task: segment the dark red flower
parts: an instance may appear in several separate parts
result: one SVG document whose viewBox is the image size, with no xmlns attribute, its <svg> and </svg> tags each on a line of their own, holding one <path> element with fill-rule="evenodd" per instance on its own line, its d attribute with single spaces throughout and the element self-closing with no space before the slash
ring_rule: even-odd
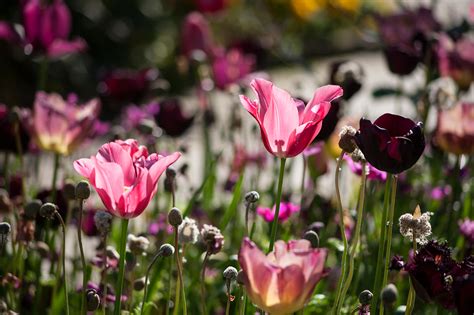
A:
<svg viewBox="0 0 474 315">
<path fill-rule="evenodd" d="M 380 170 L 395 174 L 400 173 L 412 167 L 418 160 L 424 151 L 425 143 L 421 122 L 416 123 L 408 118 L 392 114 L 384 114 L 372 123 L 363 117 L 360 121 L 360 128 L 356 134 L 355 139 L 358 146 L 363 153 L 366 159 L 371 165 Z"/>
<path fill-rule="evenodd" d="M 25 121 L 26 117 L 14 117 L 12 110 L 9 110 L 6 105 L 0 104 L 0 133 L 2 136 L 0 140 L 0 151 L 7 152 L 18 153 L 16 139 L 16 135 L 14 125 L 15 124 L 14 119 L 19 119 L 18 124 L 18 130 L 20 138 L 21 147 L 23 154 L 27 150 L 30 137 L 27 131 L 27 127 Z"/>
<path fill-rule="evenodd" d="M 175 98 L 170 98 L 164 100 L 160 102 L 160 109 L 158 113 L 155 117 L 158 126 L 164 130 L 167 135 L 174 137 L 182 135 L 192 124 L 195 116 L 185 116 L 182 110 L 180 101 Z"/>
<path fill-rule="evenodd" d="M 204 52 L 208 56 L 213 56 L 214 46 L 213 41 L 209 25 L 207 21 L 203 15 L 198 12 L 192 12 L 186 16 L 182 26 L 181 33 L 181 51 L 187 58 L 191 58 L 193 53 L 196 51 L 200 51 Z"/>
<path fill-rule="evenodd" d="M 118 69 L 107 74 L 99 86 L 99 91 L 104 95 L 117 100 L 133 100 L 144 95 L 148 90 L 152 81 L 156 80 L 159 74 L 158 70 L 153 68 L 138 70 L 139 71 L 128 69 Z"/>
<path fill-rule="evenodd" d="M 472 255 L 464 260 L 461 264 L 461 274 L 454 278 L 453 286 L 453 290 L 455 302 L 459 315 L 470 315 L 474 314 L 474 256 Z"/>
<path fill-rule="evenodd" d="M 210 13 L 212 13 L 220 11 L 224 9 L 229 5 L 230 1 L 228 0 L 194 0 L 198 10 L 201 12 Z"/>
</svg>

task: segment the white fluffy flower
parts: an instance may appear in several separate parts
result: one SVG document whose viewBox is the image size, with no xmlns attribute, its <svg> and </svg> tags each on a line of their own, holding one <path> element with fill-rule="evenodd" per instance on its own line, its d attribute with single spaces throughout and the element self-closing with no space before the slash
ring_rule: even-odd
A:
<svg viewBox="0 0 474 315">
<path fill-rule="evenodd" d="M 429 221 L 432 213 L 428 212 L 422 214 L 418 205 L 413 215 L 408 213 L 404 214 L 399 218 L 400 232 L 403 236 L 409 238 L 412 242 L 414 238 L 418 244 L 423 245 L 428 242 L 427 237 L 431 235 L 431 225 Z"/>
</svg>

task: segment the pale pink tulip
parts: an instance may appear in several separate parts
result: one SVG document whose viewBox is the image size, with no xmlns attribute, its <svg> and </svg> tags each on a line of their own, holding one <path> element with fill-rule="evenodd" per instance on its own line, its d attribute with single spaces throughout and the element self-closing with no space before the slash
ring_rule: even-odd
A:
<svg viewBox="0 0 474 315">
<path fill-rule="evenodd" d="M 108 211 L 114 215 L 126 219 L 133 218 L 141 214 L 146 208 L 156 192 L 158 180 L 163 172 L 181 156 L 180 152 L 176 152 L 166 157 L 154 153 L 150 154 L 145 146 L 140 146 L 136 140 L 129 139 L 125 141 L 119 140 L 102 145 L 97 154 L 89 159 L 79 159 L 74 162 L 74 167 L 77 172 L 88 179 L 90 183 L 96 190 L 98 194 Z"/>
<path fill-rule="evenodd" d="M 273 315 L 284 314 L 291 314 L 301 309 L 311 296 L 314 289 L 319 280 L 325 275 L 324 265 L 328 250 L 312 248 L 310 242 L 306 240 L 294 240 L 287 243 L 280 240 L 275 243 L 274 251 L 266 255 L 252 242 L 246 237 L 242 244 L 239 254 L 239 262 L 244 274 L 243 279 L 246 291 L 251 301 L 263 310 Z"/>
<path fill-rule="evenodd" d="M 240 98 L 242 104 L 246 109 L 256 120 L 260 126 L 261 134 L 264 145 L 268 152 L 278 157 L 282 158 L 293 157 L 301 153 L 314 139 L 321 129 L 323 120 L 330 108 L 331 104 L 330 102 L 342 96 L 343 92 L 342 88 L 336 85 L 328 85 L 318 88 L 315 92 L 313 97 L 305 107 L 303 102 L 293 99 L 289 93 L 273 85 L 273 83 L 262 79 L 256 79 L 251 82 L 252 88 L 258 96 L 258 100 L 252 101 L 245 96 L 241 95 Z"/>
<path fill-rule="evenodd" d="M 52 151 L 62 155 L 68 155 L 90 136 L 100 110 L 100 101 L 96 99 L 91 100 L 87 103 L 81 106 L 74 101 L 66 101 L 59 95 L 54 93 L 50 94 L 43 92 L 37 92 L 34 105 L 32 132 L 35 140 L 39 147 L 45 150 Z"/>
</svg>

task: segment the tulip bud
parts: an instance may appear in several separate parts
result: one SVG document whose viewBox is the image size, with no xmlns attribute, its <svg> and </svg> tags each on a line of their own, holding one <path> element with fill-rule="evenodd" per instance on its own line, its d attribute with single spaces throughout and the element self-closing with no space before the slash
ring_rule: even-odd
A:
<svg viewBox="0 0 474 315">
<path fill-rule="evenodd" d="M 39 212 L 42 205 L 42 203 L 40 200 L 36 199 L 34 199 L 26 204 L 25 209 L 25 214 L 26 218 L 30 220 L 34 220 Z"/>
<path fill-rule="evenodd" d="M 168 257 L 173 255 L 175 250 L 173 246 L 167 243 L 162 245 L 161 246 L 159 250 L 160 251 L 162 256 L 164 257 Z"/>
<path fill-rule="evenodd" d="M 8 236 L 10 234 L 11 228 L 10 224 L 6 222 L 1 222 L 0 225 L 0 235 L 3 236 Z"/>
<path fill-rule="evenodd" d="M 168 220 L 169 224 L 176 228 L 177 227 L 183 222 L 183 218 L 181 212 L 178 208 L 173 208 L 169 211 L 168 216 Z"/>
<path fill-rule="evenodd" d="M 359 303 L 363 305 L 367 305 L 370 304 L 371 300 L 372 300 L 373 296 L 372 292 L 368 290 L 363 290 L 359 295 Z"/>
<path fill-rule="evenodd" d="M 89 198 L 91 191 L 90 187 L 88 182 L 83 180 L 84 181 L 80 181 L 76 186 L 75 194 L 77 199 L 84 200 Z"/>
<path fill-rule="evenodd" d="M 39 211 L 41 216 L 47 219 L 53 219 L 55 214 L 56 213 L 58 208 L 55 204 L 51 203 L 46 203 L 41 206 Z"/>
<path fill-rule="evenodd" d="M 381 294 L 381 298 L 384 304 L 387 305 L 391 305 L 396 302 L 396 301 L 398 297 L 398 291 L 395 285 L 393 284 L 389 284 L 382 290 Z"/>
<path fill-rule="evenodd" d="M 306 232 L 305 233 L 303 237 L 303 238 L 307 240 L 311 243 L 312 248 L 318 248 L 319 246 L 319 237 L 317 233 L 311 230 L 310 230 Z"/>
<path fill-rule="evenodd" d="M 88 289 L 86 293 L 86 295 L 87 311 L 88 311 L 92 312 L 98 309 L 100 305 L 100 298 L 96 290 L 94 289 Z"/>
</svg>

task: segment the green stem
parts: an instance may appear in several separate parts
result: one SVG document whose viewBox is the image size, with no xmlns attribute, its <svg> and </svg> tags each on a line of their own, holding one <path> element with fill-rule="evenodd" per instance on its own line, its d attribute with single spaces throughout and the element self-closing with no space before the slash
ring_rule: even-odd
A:
<svg viewBox="0 0 474 315">
<path fill-rule="evenodd" d="M 411 315 L 414 308 L 415 301 L 416 297 L 416 293 L 414 289 L 413 284 L 411 280 L 411 278 L 409 278 L 410 280 L 410 287 L 408 295 L 408 298 L 406 306 L 406 310 L 405 315 Z M 417 248 L 416 235 L 413 235 L 413 246 L 414 254 L 416 254 Z"/>
<path fill-rule="evenodd" d="M 392 175 L 391 195 L 390 206 L 388 215 L 387 228 L 388 226 L 387 233 L 387 238 L 385 250 L 385 257 L 384 272 L 382 284 L 382 289 L 386 285 L 388 278 L 389 267 L 390 261 L 391 243 L 392 239 L 393 221 L 395 205 L 396 192 L 397 186 L 397 175 Z M 381 314 L 383 314 L 383 303 L 381 303 Z"/>
<path fill-rule="evenodd" d="M 271 234 L 269 247 L 268 252 L 274 251 L 273 250 L 273 248 L 276 238 L 278 226 L 279 215 L 281 199 L 284 174 L 286 158 L 281 158 L 280 162 L 280 166 L 279 177 L 277 194 L 276 199 L 276 206 L 274 217 L 271 228 Z"/>
<path fill-rule="evenodd" d="M 336 169 L 335 174 L 335 186 L 337 202 L 338 211 L 339 219 L 339 224 L 340 232 L 344 247 L 341 266 L 341 274 L 338 281 L 335 303 L 332 309 L 331 314 L 340 314 L 340 310 L 344 301 L 342 299 L 342 291 L 343 281 L 346 275 L 348 247 L 347 236 L 346 238 L 344 223 L 344 215 L 339 186 L 339 176 L 345 152 L 342 151 L 337 161 Z"/>
<path fill-rule="evenodd" d="M 179 252 L 178 226 L 174 227 L 174 236 L 175 254 L 176 264 L 178 275 L 179 285 L 181 289 L 181 297 L 183 304 L 183 314 L 187 315 L 187 305 L 186 300 L 184 283 L 181 263 L 182 261 Z M 178 305 L 179 307 L 180 301 L 178 300 L 175 302 L 177 303 L 175 308 L 179 310 Z"/>
<path fill-rule="evenodd" d="M 145 304 L 147 300 L 147 291 L 149 274 L 153 266 L 158 259 L 160 257 L 161 257 L 162 252 L 160 249 L 157 254 L 155 256 L 152 261 L 149 265 L 147 269 L 145 279 L 145 283 L 143 299 L 141 307 L 141 311 L 140 314 L 143 315 L 144 307 Z"/>
<path fill-rule="evenodd" d="M 366 173 L 365 171 L 366 165 L 365 161 L 362 164 L 362 177 L 360 186 L 359 199 L 357 205 L 357 222 L 355 232 L 350 251 L 349 258 L 348 274 L 346 280 L 344 284 L 342 293 L 341 297 L 341 301 L 344 301 L 344 298 L 350 286 L 352 279 L 354 271 L 354 263 L 355 255 L 359 241 L 360 237 L 360 233 L 362 224 L 362 220 L 364 204 L 365 195 Z"/>
<path fill-rule="evenodd" d="M 166 302 L 165 311 L 165 315 L 169 315 L 170 303 L 172 288 L 172 284 L 171 286 L 172 280 L 172 276 L 173 266 L 172 257 L 169 258 L 171 258 L 169 264 L 169 269 L 168 276 L 169 274 L 168 283 L 168 289 Z"/>
<path fill-rule="evenodd" d="M 66 229 L 65 224 L 60 214 L 56 211 L 55 214 L 58 219 L 60 222 L 62 229 L 63 234 L 62 247 L 61 255 L 62 265 L 62 269 L 64 280 L 64 287 L 63 285 L 66 307 L 66 314 L 69 315 L 69 305 L 68 292 L 66 274 L 65 256 L 66 238 Z M 59 278 L 59 273 L 58 276 Z"/>
<path fill-rule="evenodd" d="M 120 315 L 121 309 L 121 299 L 124 281 L 125 263 L 125 252 L 126 246 L 127 232 L 129 220 L 127 219 L 122 219 L 121 226 L 121 237 L 119 247 L 120 245 L 119 272 L 119 277 L 117 281 L 116 288 L 115 302 L 114 311 L 114 315 Z"/>
<path fill-rule="evenodd" d="M 40 69 L 38 79 L 38 91 L 42 91 L 46 90 L 47 77 L 48 69 L 48 60 L 45 56 L 41 61 L 40 65 Z"/>
<path fill-rule="evenodd" d="M 209 257 L 210 256 L 209 251 L 206 251 L 205 257 L 203 263 L 201 273 L 201 298 L 202 310 L 202 314 L 205 315 L 207 314 L 206 308 L 205 289 L 205 273 L 206 267 Z"/>
<path fill-rule="evenodd" d="M 26 175 L 24 171 L 24 160 L 22 147 L 20 133 L 20 123 L 19 118 L 14 122 L 14 127 L 15 143 L 18 154 L 18 159 L 20 168 L 21 176 L 22 193 L 23 201 L 26 201 L 26 188 L 25 179 Z"/>
<path fill-rule="evenodd" d="M 77 229 L 77 234 L 80 252 L 81 258 L 83 277 L 82 289 L 81 304 L 81 308 L 80 315 L 85 314 L 86 293 L 87 283 L 86 263 L 85 259 L 83 246 L 82 239 L 82 224 L 83 210 L 83 206 L 84 200 L 80 199 L 79 200 L 79 221 Z"/>
<path fill-rule="evenodd" d="M 101 278 L 102 285 L 103 291 L 102 310 L 104 315 L 106 315 L 107 299 L 107 284 L 106 280 L 107 272 L 107 235 L 105 232 L 103 235 L 103 254 L 102 252 L 103 260 L 103 266 Z"/>
<path fill-rule="evenodd" d="M 56 195 L 57 193 L 56 184 L 58 173 L 59 168 L 60 156 L 58 153 L 55 153 L 54 159 L 53 174 L 51 188 L 51 202 L 56 203 Z"/>
<path fill-rule="evenodd" d="M 376 270 L 374 284 L 372 292 L 373 292 L 373 297 L 371 301 L 371 311 L 376 312 L 377 305 L 379 296 L 381 291 L 383 259 L 385 250 L 386 224 L 388 207 L 389 199 L 390 187 L 392 179 L 390 175 L 386 180 L 385 190 L 384 195 L 384 200 L 382 214 L 380 236 L 376 266 Z"/>
</svg>

